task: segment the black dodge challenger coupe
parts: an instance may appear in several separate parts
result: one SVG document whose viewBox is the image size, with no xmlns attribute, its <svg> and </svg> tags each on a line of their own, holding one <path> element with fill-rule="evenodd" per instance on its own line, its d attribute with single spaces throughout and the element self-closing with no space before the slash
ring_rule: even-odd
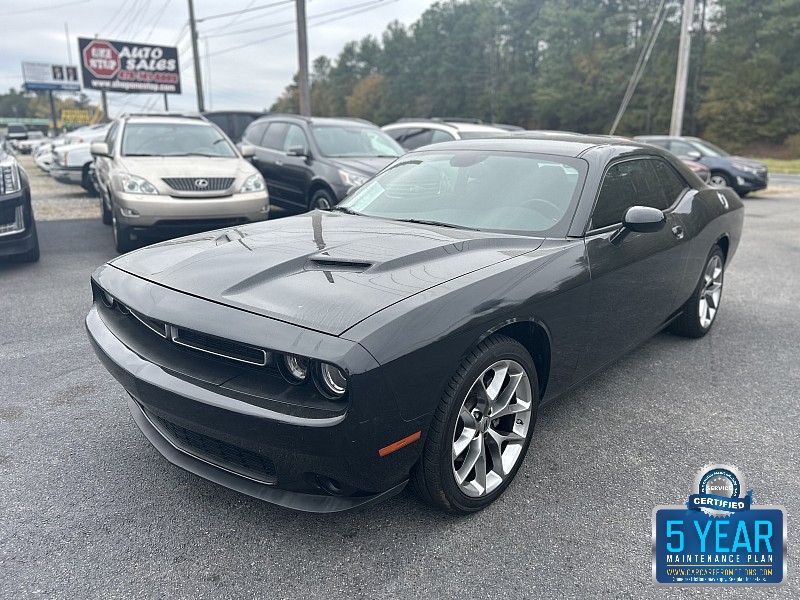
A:
<svg viewBox="0 0 800 600">
<path fill-rule="evenodd" d="M 147 438 L 169 461 L 206 479 L 275 504 L 304 511 L 333 512 L 364 506 L 395 495 L 410 481 L 424 500 L 448 512 L 469 513 L 492 503 L 514 479 L 530 444 L 540 403 L 553 399 L 665 327 L 688 337 L 704 336 L 712 326 L 720 305 L 724 270 L 738 246 L 744 217 L 743 203 L 732 189 L 710 189 L 676 158 L 660 149 L 628 140 L 567 134 L 456 141 L 424 148 L 401 157 L 333 209 L 173 240 L 126 254 L 97 269 L 92 278 L 94 302 L 85 324 L 99 359 L 128 392 L 130 412 Z"/>
</svg>

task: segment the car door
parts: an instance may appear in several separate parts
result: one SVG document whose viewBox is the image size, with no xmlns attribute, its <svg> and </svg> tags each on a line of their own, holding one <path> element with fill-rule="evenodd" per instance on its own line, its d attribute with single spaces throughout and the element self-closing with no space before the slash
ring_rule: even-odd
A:
<svg viewBox="0 0 800 600">
<path fill-rule="evenodd" d="M 281 167 L 281 179 L 283 186 L 282 192 L 286 201 L 296 207 L 308 209 L 308 194 L 313 176 L 311 163 L 314 159 L 309 156 L 309 145 L 306 135 L 300 126 L 296 124 L 288 124 L 282 147 L 284 155 Z"/>
<path fill-rule="evenodd" d="M 586 346 L 576 371 L 576 379 L 580 379 L 610 362 L 650 336 L 666 321 L 672 312 L 685 267 L 687 248 L 680 216 L 671 210 L 679 198 L 669 198 L 675 190 L 665 191 L 658 170 L 669 166 L 659 157 L 627 159 L 617 162 L 607 169 L 594 208 L 585 241 L 591 276 L 589 314 L 586 323 Z M 656 233 L 631 233 L 620 242 L 612 243 L 611 238 L 619 229 L 626 210 L 633 205 L 653 207 L 664 211 L 667 225 Z M 683 186 L 680 195 L 690 188 Z"/>
<path fill-rule="evenodd" d="M 269 121 L 260 143 L 256 147 L 256 152 L 253 158 L 253 163 L 263 175 L 268 188 L 271 202 L 280 205 L 286 205 L 287 201 L 286 187 L 283 181 L 282 165 L 285 154 L 282 149 L 286 131 L 288 127 L 287 123 L 279 121 Z"/>
</svg>

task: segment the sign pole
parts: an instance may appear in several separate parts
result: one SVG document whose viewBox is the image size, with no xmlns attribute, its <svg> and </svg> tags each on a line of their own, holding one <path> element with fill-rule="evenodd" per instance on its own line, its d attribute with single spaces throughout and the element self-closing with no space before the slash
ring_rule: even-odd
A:
<svg viewBox="0 0 800 600">
<path fill-rule="evenodd" d="M 57 117 L 55 107 L 54 99 L 52 90 L 49 90 L 48 92 L 51 117 L 52 126 L 50 127 L 54 137 L 56 134 L 58 129 L 57 126 Z"/>
<path fill-rule="evenodd" d="M 201 72 L 200 59 L 198 51 L 196 19 L 195 21 L 193 2 L 192 0 L 188 0 L 188 4 L 190 27 L 190 31 L 193 55 L 194 63 L 196 92 L 197 96 L 198 112 L 204 112 L 205 108 L 204 103 Z"/>
<path fill-rule="evenodd" d="M 164 108 L 165 112 L 169 112 L 168 98 L 168 94 L 166 93 L 163 94 L 164 104 Z"/>
<path fill-rule="evenodd" d="M 110 120 L 108 112 L 107 95 L 105 91 L 101 91 L 101 102 L 103 113 L 103 118 L 105 122 L 111 121 Z"/>
</svg>

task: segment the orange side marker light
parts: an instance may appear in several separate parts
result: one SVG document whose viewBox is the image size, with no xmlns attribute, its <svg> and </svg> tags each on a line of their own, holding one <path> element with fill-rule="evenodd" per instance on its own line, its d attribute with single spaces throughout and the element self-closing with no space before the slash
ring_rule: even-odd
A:
<svg viewBox="0 0 800 600">
<path fill-rule="evenodd" d="M 379 456 L 383 457 L 391 453 L 420 439 L 421 435 L 421 430 L 414 433 L 391 444 L 379 449 Z"/>
</svg>

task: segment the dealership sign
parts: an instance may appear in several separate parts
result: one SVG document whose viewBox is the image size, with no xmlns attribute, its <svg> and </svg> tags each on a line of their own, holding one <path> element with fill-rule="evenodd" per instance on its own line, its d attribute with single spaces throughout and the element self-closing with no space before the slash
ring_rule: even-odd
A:
<svg viewBox="0 0 800 600">
<path fill-rule="evenodd" d="M 23 62 L 22 67 L 25 89 L 29 91 L 80 91 L 80 85 L 77 75 L 78 71 L 77 66 L 34 62 Z"/>
<path fill-rule="evenodd" d="M 177 48 L 117 41 L 79 38 L 82 77 L 84 88 L 97 90 L 130 93 L 163 93 L 180 94 L 181 90 Z"/>
</svg>

